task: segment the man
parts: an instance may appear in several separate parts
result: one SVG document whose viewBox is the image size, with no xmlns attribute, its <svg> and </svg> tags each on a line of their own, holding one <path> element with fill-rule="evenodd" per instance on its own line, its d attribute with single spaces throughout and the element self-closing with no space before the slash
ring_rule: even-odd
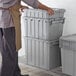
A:
<svg viewBox="0 0 76 76">
<path fill-rule="evenodd" d="M 21 74 L 18 64 L 18 52 L 16 51 L 15 38 L 15 28 L 14 19 L 13 21 L 12 15 L 9 9 L 10 8 L 18 3 L 18 1 L 16 0 L 0 0 L 0 49 L 2 58 L 2 62 L 0 66 L 1 66 L 0 71 L 0 76 L 29 76 L 27 75 L 21 75 Z M 44 5 L 37 0 L 21 0 L 23 1 L 34 8 L 37 8 L 47 10 L 47 11 L 49 14 L 53 14 L 54 12 L 52 9 Z M 22 11 L 24 7 L 24 6 L 19 7 L 21 8 Z"/>
</svg>

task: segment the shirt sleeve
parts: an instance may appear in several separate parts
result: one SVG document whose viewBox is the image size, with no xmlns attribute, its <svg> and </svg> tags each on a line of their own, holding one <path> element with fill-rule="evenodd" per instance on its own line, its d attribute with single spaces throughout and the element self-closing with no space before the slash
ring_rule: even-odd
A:
<svg viewBox="0 0 76 76">
<path fill-rule="evenodd" d="M 38 8 L 38 4 L 39 4 L 38 0 L 21 0 L 30 6 L 32 6 L 34 8 Z"/>
</svg>

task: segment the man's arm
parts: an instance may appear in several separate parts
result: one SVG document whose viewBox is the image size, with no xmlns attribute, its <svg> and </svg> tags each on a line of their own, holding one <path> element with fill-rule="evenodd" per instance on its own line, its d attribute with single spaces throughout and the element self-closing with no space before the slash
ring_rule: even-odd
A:
<svg viewBox="0 0 76 76">
<path fill-rule="evenodd" d="M 35 8 L 39 9 L 37 8 L 45 10 L 49 13 L 47 14 L 51 14 L 50 15 L 54 14 L 54 13 L 53 9 L 43 4 L 37 0 L 22 0 L 22 1 L 31 6 L 34 8 Z"/>
<path fill-rule="evenodd" d="M 53 9 L 43 4 L 38 1 L 39 3 L 38 4 L 38 8 L 41 9 L 46 10 L 50 16 L 51 15 L 54 14 L 54 13 Z"/>
</svg>

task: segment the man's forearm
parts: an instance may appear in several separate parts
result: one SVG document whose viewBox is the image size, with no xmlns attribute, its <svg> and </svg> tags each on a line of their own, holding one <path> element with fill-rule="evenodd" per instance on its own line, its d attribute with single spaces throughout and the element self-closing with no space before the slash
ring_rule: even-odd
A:
<svg viewBox="0 0 76 76">
<path fill-rule="evenodd" d="M 47 10 L 49 10 L 47 9 L 50 8 L 45 5 L 39 2 L 38 8 L 40 9 Z"/>
<path fill-rule="evenodd" d="M 52 14 L 50 15 L 54 14 L 54 13 L 53 9 L 39 2 L 38 4 L 38 8 L 41 9 L 42 9 L 47 11 L 49 15 Z"/>
</svg>

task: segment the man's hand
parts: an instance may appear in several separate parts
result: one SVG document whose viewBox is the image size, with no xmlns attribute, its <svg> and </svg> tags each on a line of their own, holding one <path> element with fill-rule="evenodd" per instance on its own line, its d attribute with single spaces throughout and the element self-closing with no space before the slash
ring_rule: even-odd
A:
<svg viewBox="0 0 76 76">
<path fill-rule="evenodd" d="M 51 8 L 39 2 L 38 8 L 41 9 L 42 9 L 47 11 L 49 15 L 53 15 L 54 14 L 54 10 Z"/>
<path fill-rule="evenodd" d="M 53 15 L 54 13 L 53 9 L 49 8 L 47 8 L 47 11 L 49 15 Z"/>
<path fill-rule="evenodd" d="M 28 9 L 28 7 L 26 6 L 21 5 L 19 10 L 22 12 L 24 12 L 23 9 Z"/>
</svg>

